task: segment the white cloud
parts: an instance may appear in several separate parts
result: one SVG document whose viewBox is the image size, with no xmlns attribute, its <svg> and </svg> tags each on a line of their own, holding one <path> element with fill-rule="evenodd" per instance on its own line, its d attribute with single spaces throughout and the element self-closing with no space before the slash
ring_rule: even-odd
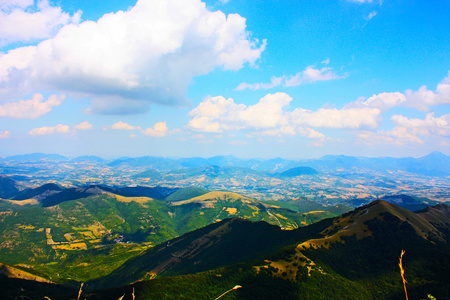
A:
<svg viewBox="0 0 450 300">
<path fill-rule="evenodd" d="M 398 126 L 406 128 L 413 134 L 420 135 L 429 135 L 434 134 L 442 136 L 450 136 L 450 114 L 444 115 L 438 118 L 434 117 L 434 113 L 427 114 L 425 119 L 411 119 L 407 117 L 400 115 L 395 115 L 391 117 L 391 120 Z"/>
<path fill-rule="evenodd" d="M 339 128 L 358 129 L 363 127 L 372 128 L 377 128 L 381 119 L 381 110 L 374 108 L 346 108 L 342 109 L 330 108 L 321 108 L 316 111 L 307 110 L 301 108 L 297 108 L 292 113 L 293 122 L 299 125 L 304 125 L 317 128 L 333 128 L 337 129 Z"/>
<path fill-rule="evenodd" d="M 84 122 L 83 122 L 75 126 L 74 125 L 74 129 L 79 130 L 87 130 L 92 129 L 93 125 L 91 124 L 87 121 L 86 121 Z"/>
<path fill-rule="evenodd" d="M 191 138 L 196 139 L 206 139 L 206 136 L 202 134 L 199 134 L 191 136 Z"/>
<path fill-rule="evenodd" d="M 309 83 L 313 83 L 319 81 L 324 81 L 340 79 L 347 77 L 345 76 L 340 76 L 335 73 L 332 68 L 326 67 L 319 69 L 314 68 L 313 66 L 309 66 L 303 71 L 298 73 L 292 77 L 286 80 L 285 86 L 297 86 L 303 84 Z"/>
<path fill-rule="evenodd" d="M 368 22 L 370 20 L 377 15 L 377 12 L 375 11 L 373 11 L 369 13 L 365 18 Z"/>
<path fill-rule="evenodd" d="M 370 97 L 366 100 L 362 99 L 349 103 L 346 107 L 349 108 L 364 108 L 362 107 L 375 108 L 379 109 L 382 111 L 386 111 L 396 106 L 398 106 L 406 102 L 407 100 L 405 95 L 399 92 L 393 92 L 389 93 L 381 93 Z"/>
<path fill-rule="evenodd" d="M 277 77 L 273 76 L 270 83 L 257 83 L 251 84 L 244 82 L 243 82 L 236 87 L 235 90 L 238 91 L 246 89 L 256 90 L 263 89 L 270 89 L 278 86 L 282 84 L 282 83 L 285 78 L 284 76 L 280 77 Z"/>
<path fill-rule="evenodd" d="M 420 110 L 425 111 L 429 110 L 429 106 L 439 105 L 446 104 L 450 104 L 450 70 L 447 76 L 438 84 L 435 92 L 427 89 L 427 87 L 425 86 L 420 87 L 418 91 L 407 90 L 405 93 L 407 100 L 406 106 L 414 107 Z"/>
<path fill-rule="evenodd" d="M 144 112 L 150 103 L 178 105 L 187 103 L 186 93 L 188 85 L 194 76 L 204 75 L 219 67 L 228 70 L 238 70 L 248 63 L 253 66 L 265 48 L 266 43 L 251 39 L 246 27 L 246 19 L 237 14 L 226 15 L 220 11 L 212 12 L 207 10 L 205 4 L 198 0 L 140 0 L 130 10 L 105 15 L 96 22 L 88 21 L 78 24 L 65 25 L 54 37 L 26 50 L 14 49 L 0 57 L 0 83 L 9 91 L 21 84 L 30 89 L 43 86 L 47 88 L 76 92 L 93 97 L 91 109 L 86 112 L 95 113 L 119 113 L 123 110 L 129 113 Z"/>
<path fill-rule="evenodd" d="M 254 129 L 276 127 L 282 125 L 284 117 L 283 112 L 283 107 L 287 106 L 292 99 L 290 96 L 284 93 L 278 93 L 274 94 L 269 94 L 262 98 L 257 104 L 249 106 L 242 104 L 236 104 L 232 98 L 226 99 L 222 96 L 214 97 L 208 97 L 189 113 L 193 118 L 189 121 L 188 126 L 191 129 L 206 132 L 214 132 L 218 133 L 227 130 L 237 130 L 247 128 L 256 128 Z"/>
<path fill-rule="evenodd" d="M 358 3 L 360 4 L 367 3 L 371 3 L 374 1 L 372 0 L 348 0 L 346 1 Z"/>
<path fill-rule="evenodd" d="M 10 136 L 10 132 L 8 131 L 0 131 L 0 139 L 5 138 L 9 138 Z"/>
<path fill-rule="evenodd" d="M 287 93 L 277 93 L 264 96 L 258 103 L 249 106 L 235 103 L 233 99 L 226 99 L 222 96 L 214 97 L 208 97 L 188 114 L 192 117 L 187 125 L 189 129 L 202 132 L 213 132 L 218 133 L 230 130 L 255 130 L 259 134 L 276 136 L 287 135 L 291 136 L 298 135 L 314 139 L 325 140 L 325 135 L 311 128 L 333 128 L 338 129 L 345 128 L 349 129 L 372 128 L 378 127 L 381 117 L 380 109 L 367 107 L 338 109 L 332 108 L 322 108 L 315 111 L 298 108 L 290 111 L 286 109 L 292 99 Z"/>
<path fill-rule="evenodd" d="M 33 58 L 35 54 L 36 50 L 36 46 L 31 46 L 27 47 L 23 47 L 8 51 L 8 54 L 4 54 L 0 53 L 0 82 L 7 83 L 13 83 L 10 85 L 18 85 L 18 83 L 14 82 L 14 74 L 20 75 L 22 73 L 27 69 Z"/>
<path fill-rule="evenodd" d="M 299 85 L 304 84 L 314 83 L 318 81 L 324 81 L 342 79 L 348 75 L 340 75 L 336 74 L 332 68 L 325 67 L 318 69 L 313 66 L 308 66 L 306 69 L 294 75 L 277 77 L 273 76 L 270 83 L 254 83 L 252 84 L 244 82 L 238 85 L 235 89 L 237 91 L 247 89 L 255 90 L 264 89 L 270 89 L 282 85 L 286 87 L 295 86 Z M 330 61 L 328 58 L 321 63 L 327 65 Z"/>
<path fill-rule="evenodd" d="M 246 145 L 249 143 L 246 141 L 240 140 L 236 140 L 234 141 L 230 141 L 229 144 L 236 145 Z"/>
<path fill-rule="evenodd" d="M 59 106 L 63 101 L 66 95 L 51 95 L 45 102 L 42 94 L 37 93 L 32 96 L 32 99 L 26 100 L 21 100 L 18 102 L 10 102 L 0 106 L 0 117 L 6 117 L 22 119 L 35 119 L 40 117 L 50 112 L 54 106 Z"/>
<path fill-rule="evenodd" d="M 145 134 L 145 135 L 155 137 L 162 137 L 166 136 L 167 132 L 168 132 L 168 128 L 166 124 L 166 122 L 158 122 L 152 127 L 154 128 L 148 128 L 142 132 Z"/>
<path fill-rule="evenodd" d="M 425 138 L 434 136 L 435 137 L 450 137 L 450 114 L 444 115 L 440 117 L 434 117 L 434 113 L 430 113 L 426 115 L 425 119 L 416 119 L 418 118 L 411 119 L 402 115 L 395 115 L 391 117 L 391 121 L 396 125 L 392 130 L 386 130 L 374 132 L 365 131 L 358 134 L 358 141 L 368 145 L 384 144 L 405 145 L 410 144 L 412 145 L 423 144 Z M 446 141 L 438 140 L 441 144 Z"/>
<path fill-rule="evenodd" d="M 450 70 L 448 74 L 436 87 L 436 91 L 428 90 L 426 86 L 421 86 L 418 91 L 408 90 L 403 93 L 397 92 L 390 92 L 374 95 L 366 100 L 362 99 L 359 99 L 346 105 L 345 108 L 361 108 L 366 107 L 379 109 L 384 112 L 394 107 L 401 106 L 413 107 L 422 111 L 429 111 L 430 106 L 441 105 L 446 105 L 450 104 Z"/>
<path fill-rule="evenodd" d="M 33 5 L 34 1 L 35 0 L 0 0 L 0 9 L 4 10 L 8 10 L 19 7 L 23 9 Z"/>
<path fill-rule="evenodd" d="M 375 145 L 384 144 L 395 145 L 418 144 L 422 144 L 423 140 L 416 136 L 410 133 L 407 128 L 398 126 L 391 130 L 374 132 L 366 131 L 362 132 L 358 134 L 358 142 L 368 145 Z"/>
<path fill-rule="evenodd" d="M 138 126 L 133 126 L 121 121 L 119 121 L 111 126 L 112 129 L 119 130 L 139 130 L 142 129 Z"/>
<path fill-rule="evenodd" d="M 36 7 L 33 7 L 33 1 L 0 1 L 0 46 L 16 42 L 26 42 L 34 40 L 40 40 L 52 37 L 63 26 L 69 24 L 75 24 L 79 23 L 81 15 L 80 11 L 71 16 L 67 13 L 63 12 L 60 7 L 51 6 L 48 0 L 38 0 Z"/>
<path fill-rule="evenodd" d="M 57 125 L 53 127 L 44 127 L 36 128 L 32 129 L 29 133 L 29 135 L 35 136 L 44 135 L 48 135 L 56 133 L 69 133 L 70 131 L 70 127 L 67 125 L 57 124 L 59 125 Z"/>
<path fill-rule="evenodd" d="M 203 144 L 210 144 L 214 143 L 214 140 L 210 139 L 201 139 L 196 141 L 198 142 L 196 143 Z"/>
</svg>

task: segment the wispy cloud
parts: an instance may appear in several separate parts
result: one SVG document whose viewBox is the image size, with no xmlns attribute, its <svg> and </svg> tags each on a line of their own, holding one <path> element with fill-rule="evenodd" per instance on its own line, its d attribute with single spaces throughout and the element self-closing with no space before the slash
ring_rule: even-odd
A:
<svg viewBox="0 0 450 300">
<path fill-rule="evenodd" d="M 424 141 L 415 135 L 409 132 L 407 128 L 398 126 L 390 130 L 385 130 L 374 132 L 369 131 L 365 131 L 358 133 L 357 138 L 358 143 L 369 145 L 375 145 L 384 144 L 395 145 L 418 144 L 422 144 Z"/>
<path fill-rule="evenodd" d="M 233 140 L 235 141 L 230 141 L 229 144 L 235 145 L 239 146 L 240 145 L 244 146 L 242 145 L 247 145 L 248 143 L 247 141 L 239 140 Z"/>
<path fill-rule="evenodd" d="M 365 18 L 368 22 L 370 20 L 377 15 L 377 12 L 375 11 L 373 11 L 369 13 Z"/>
<path fill-rule="evenodd" d="M 286 80 L 285 86 L 297 86 L 303 84 L 309 83 L 313 83 L 319 81 L 326 81 L 346 78 L 348 75 L 339 75 L 335 73 L 333 69 L 328 67 L 324 67 L 320 69 L 314 68 L 313 66 L 309 66 L 303 71 L 298 73 L 292 77 Z"/>
<path fill-rule="evenodd" d="M 256 90 L 263 89 L 267 90 L 278 86 L 282 84 L 285 79 L 284 75 L 281 77 L 277 77 L 273 76 L 270 83 L 257 83 L 251 84 L 244 82 L 238 85 L 235 90 L 238 91 L 246 89 Z"/>
<path fill-rule="evenodd" d="M 273 76 L 271 79 L 270 83 L 254 83 L 252 84 L 244 82 L 238 85 L 235 89 L 237 91 L 246 89 L 257 90 L 263 89 L 267 90 L 281 85 L 288 87 L 314 83 L 320 81 L 325 81 L 341 79 L 348 77 L 346 74 L 339 75 L 331 68 L 327 67 L 317 68 L 314 66 L 308 66 L 306 69 L 294 75 L 277 77 Z M 330 63 L 328 58 L 321 62 L 326 65 Z"/>
<path fill-rule="evenodd" d="M 367 3 L 371 3 L 374 1 L 372 0 L 347 0 L 348 2 L 352 2 L 360 4 Z"/>
<path fill-rule="evenodd" d="M 9 138 L 11 135 L 9 131 L 0 131 L 0 138 Z"/>
</svg>

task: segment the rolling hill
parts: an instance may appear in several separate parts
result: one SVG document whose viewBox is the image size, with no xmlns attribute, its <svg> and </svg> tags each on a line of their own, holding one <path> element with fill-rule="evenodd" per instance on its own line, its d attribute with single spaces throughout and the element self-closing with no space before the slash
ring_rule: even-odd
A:
<svg viewBox="0 0 450 300">
<path fill-rule="evenodd" d="M 48 184 L 38 188 L 26 190 L 16 195 L 20 200 L 0 200 L 0 261 L 14 265 L 25 261 L 31 266 L 31 270 L 45 274 L 53 281 L 64 283 L 63 278 L 85 281 L 97 276 L 105 275 L 128 259 L 151 247 L 199 228 L 233 217 L 238 217 L 252 221 L 265 221 L 284 229 L 293 229 L 310 224 L 324 218 L 339 215 L 338 211 L 330 212 L 318 203 L 319 210 L 312 212 L 299 211 L 295 206 L 289 207 L 277 206 L 277 203 L 266 203 L 234 193 L 221 191 L 209 192 L 198 188 L 176 189 L 137 187 L 112 189 L 104 186 L 90 186 L 75 188 L 64 188 L 54 184 Z M 167 193 L 177 199 L 200 195 L 186 200 L 172 201 L 140 196 L 157 191 L 159 196 Z M 54 277 L 56 273 L 60 274 L 60 278 Z"/>
<path fill-rule="evenodd" d="M 310 167 L 296 167 L 287 170 L 278 174 L 278 177 L 283 178 L 289 178 L 304 175 L 315 175 L 319 173 L 314 169 Z"/>
</svg>

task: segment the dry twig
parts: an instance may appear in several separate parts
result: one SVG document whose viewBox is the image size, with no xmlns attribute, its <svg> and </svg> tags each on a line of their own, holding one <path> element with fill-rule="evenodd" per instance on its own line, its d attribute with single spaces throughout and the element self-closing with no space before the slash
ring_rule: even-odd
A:
<svg viewBox="0 0 450 300">
<path fill-rule="evenodd" d="M 77 300 L 79 300 L 82 292 L 82 288 L 84 283 L 81 283 L 81 284 L 78 295 Z"/>
<path fill-rule="evenodd" d="M 401 253 L 399 260 L 399 263 L 400 271 L 403 283 L 405 292 L 406 300 L 408 300 L 408 297 L 406 285 L 407 282 L 404 276 L 405 271 L 404 270 L 402 263 L 403 256 L 405 252 L 406 251 L 402 250 Z"/>
</svg>

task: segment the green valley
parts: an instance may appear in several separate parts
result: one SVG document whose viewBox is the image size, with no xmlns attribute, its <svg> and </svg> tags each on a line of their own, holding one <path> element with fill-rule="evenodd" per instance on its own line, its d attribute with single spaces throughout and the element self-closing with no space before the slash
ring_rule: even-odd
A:
<svg viewBox="0 0 450 300">
<path fill-rule="evenodd" d="M 127 197 L 112 193 L 109 189 L 103 188 L 99 194 L 63 202 L 53 206 L 43 207 L 37 201 L 25 200 L 1 200 L 4 210 L 0 214 L 0 261 L 11 264 L 26 264 L 29 271 L 44 274 L 53 282 L 85 281 L 108 274 L 127 260 L 156 245 L 191 231 L 231 217 L 239 217 L 253 221 L 265 221 L 285 229 L 294 229 L 337 214 L 329 211 L 336 207 L 322 207 L 322 211 L 301 213 L 301 211 L 270 204 L 229 192 L 209 192 L 190 199 L 171 202 L 166 200 L 143 197 Z M 187 187 L 185 194 L 182 189 L 175 192 L 172 197 L 184 198 L 183 195 L 197 194 Z M 43 199 L 42 193 L 34 198 Z M 91 187 L 91 191 L 102 187 Z M 43 194 L 49 193 L 43 189 Z"/>
</svg>

